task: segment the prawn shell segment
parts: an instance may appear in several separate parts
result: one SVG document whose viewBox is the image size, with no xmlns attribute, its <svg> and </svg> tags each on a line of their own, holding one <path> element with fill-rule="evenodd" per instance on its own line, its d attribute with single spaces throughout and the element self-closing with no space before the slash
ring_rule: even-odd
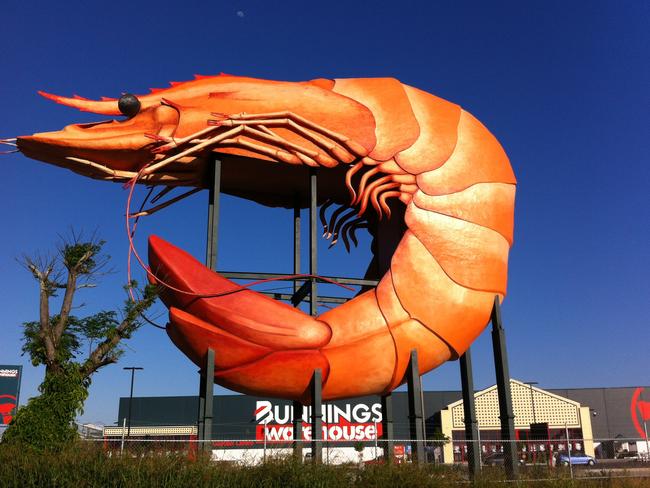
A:
<svg viewBox="0 0 650 488">
<path fill-rule="evenodd" d="M 330 399 L 372 394 L 383 391 L 390 382 L 395 370 L 395 348 L 393 339 L 387 327 L 386 321 L 379 308 L 374 290 L 370 290 L 341 306 L 322 314 L 319 319 L 328 324 L 333 331 L 331 341 L 320 350 L 330 363 L 330 373 L 323 387 L 323 397 Z"/>
<path fill-rule="evenodd" d="M 471 289 L 505 295 L 507 280 L 507 265 L 509 244 L 505 237 L 491 229 L 453 217 L 421 209 L 414 204 L 409 204 L 406 213 L 406 221 L 409 228 L 450 278 L 460 285 Z"/>
<path fill-rule="evenodd" d="M 455 356 L 449 345 L 419 321 L 411 318 L 402 305 L 396 292 L 392 274 L 390 269 L 381 280 L 376 289 L 377 302 L 389 328 L 395 344 L 396 360 L 395 370 L 390 383 L 385 391 L 389 392 L 404 382 L 405 375 L 411 352 L 414 348 L 418 353 L 419 367 L 422 372 L 431 370 Z"/>
<path fill-rule="evenodd" d="M 504 237 L 511 246 L 513 242 L 515 185 L 503 183 L 478 183 L 459 192 L 446 195 L 431 196 L 421 191 L 416 191 L 413 196 L 413 204 L 420 209 L 438 213 L 482 226 L 494 230 Z"/>
<path fill-rule="evenodd" d="M 409 174 L 414 175 L 433 170 L 445 164 L 453 152 L 457 142 L 458 126 L 462 109 L 457 105 L 415 88 L 403 84 L 406 95 L 420 128 L 419 138 L 409 147 L 398 153 L 395 158 L 400 167 Z"/>
<path fill-rule="evenodd" d="M 418 174 L 416 179 L 419 189 L 429 195 L 441 195 L 455 193 L 465 189 L 477 183 L 486 183 L 490 182 L 515 184 L 516 180 L 508 159 L 503 149 L 494 136 L 477 120 L 469 112 L 462 111 L 458 127 L 458 139 L 454 151 L 446 162 L 436 169 Z"/>
<path fill-rule="evenodd" d="M 424 325 L 449 346 L 453 353 L 452 359 L 462 355 L 488 323 L 494 296 L 493 292 L 474 290 L 461 285 L 450 278 L 434 257 L 412 231 L 407 230 L 392 259 L 391 270 L 395 293 L 400 303 L 410 316 Z"/>
<path fill-rule="evenodd" d="M 358 102 L 367 107 L 374 117 L 375 123 L 376 144 L 368 156 L 376 161 L 386 161 L 392 158 L 395 154 L 412 146 L 418 138 L 420 133 L 420 126 L 415 117 L 403 85 L 397 80 L 392 78 L 361 78 L 359 79 L 336 79 L 333 91 Z"/>
</svg>

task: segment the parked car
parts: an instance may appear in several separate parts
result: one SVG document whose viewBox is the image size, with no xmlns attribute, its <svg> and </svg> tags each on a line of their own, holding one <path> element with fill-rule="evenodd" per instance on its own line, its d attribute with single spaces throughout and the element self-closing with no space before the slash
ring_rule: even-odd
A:
<svg viewBox="0 0 650 488">
<path fill-rule="evenodd" d="M 641 460 L 641 455 L 637 452 L 622 451 L 617 453 L 616 452 L 615 459 L 623 459 L 629 461 L 637 461 Z"/>
<path fill-rule="evenodd" d="M 487 466 L 504 466 L 505 462 L 505 454 L 501 452 L 497 452 L 489 455 L 483 459 L 483 464 Z M 524 462 L 522 459 L 518 459 L 519 464 L 523 466 Z"/>
<path fill-rule="evenodd" d="M 570 456 L 567 452 L 558 453 L 557 460 L 557 464 L 560 465 L 566 466 L 570 464 L 575 465 L 586 465 L 593 466 L 596 462 L 595 458 L 584 453 L 576 452 L 572 452 Z"/>
</svg>

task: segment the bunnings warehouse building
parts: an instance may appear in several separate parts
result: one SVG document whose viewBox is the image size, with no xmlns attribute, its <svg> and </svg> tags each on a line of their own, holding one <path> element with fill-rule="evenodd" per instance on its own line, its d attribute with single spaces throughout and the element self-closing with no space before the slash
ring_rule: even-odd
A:
<svg viewBox="0 0 650 488">
<path fill-rule="evenodd" d="M 600 457 L 612 458 L 623 452 L 637 452 L 643 456 L 647 451 L 644 428 L 646 420 L 650 424 L 650 387 L 582 388 L 545 390 L 513 379 L 511 385 L 516 430 L 520 451 L 565 450 L 568 430 L 572 450 Z M 291 401 L 240 395 L 219 395 L 214 398 L 212 445 L 214 459 L 231 460 L 247 459 L 253 462 L 262 456 L 262 447 L 289 448 L 293 438 Z M 354 443 L 364 442 L 363 459 L 369 460 L 381 453 L 381 443 L 376 446 L 374 441 L 382 435 L 382 413 L 379 397 L 362 397 L 355 399 L 331 402 L 323 405 L 324 439 L 324 459 L 331 454 L 341 461 L 359 461 L 359 455 L 354 448 Z M 134 397 L 131 412 L 131 439 L 159 440 L 185 442 L 196 439 L 198 397 Z M 456 442 L 430 444 L 439 447 L 427 451 L 439 461 L 447 463 L 466 461 L 463 404 L 460 391 L 428 391 L 423 394 L 427 439 L 446 438 Z M 496 385 L 475 393 L 476 410 L 480 431 L 482 453 L 486 455 L 500 450 L 499 411 Z M 406 393 L 396 391 L 393 395 L 395 452 L 397 457 L 408 456 L 409 423 Z M 104 427 L 104 437 L 109 445 L 120 442 L 129 407 L 129 398 L 120 398 L 117 427 Z M 537 445 L 529 439 L 531 423 L 548 423 L 548 441 Z M 303 440 L 311 440 L 308 412 L 305 408 Z"/>
</svg>

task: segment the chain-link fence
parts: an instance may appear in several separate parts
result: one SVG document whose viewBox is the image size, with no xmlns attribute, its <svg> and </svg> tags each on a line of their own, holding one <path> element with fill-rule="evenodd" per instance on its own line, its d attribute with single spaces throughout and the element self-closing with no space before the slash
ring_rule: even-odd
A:
<svg viewBox="0 0 650 488">
<path fill-rule="evenodd" d="M 313 449 L 313 441 L 300 441 L 296 443 L 267 436 L 261 439 L 218 439 L 203 441 L 181 435 L 158 438 L 153 436 L 133 437 L 109 437 L 86 440 L 96 448 L 100 447 L 109 456 L 140 457 L 178 455 L 191 457 L 205 456 L 214 462 L 248 466 L 281 459 L 300 458 L 305 462 L 319 461 L 325 464 L 366 466 L 372 464 L 401 463 L 420 463 L 465 472 L 468 478 L 478 474 L 502 475 L 507 478 L 514 466 L 520 477 L 549 478 L 566 477 L 650 477 L 650 462 L 648 441 L 639 438 L 593 439 L 542 439 L 506 442 L 499 440 L 430 440 L 416 442 L 409 439 L 396 439 L 389 442 L 382 439 L 356 441 L 344 440 L 317 440 L 317 448 Z"/>
</svg>

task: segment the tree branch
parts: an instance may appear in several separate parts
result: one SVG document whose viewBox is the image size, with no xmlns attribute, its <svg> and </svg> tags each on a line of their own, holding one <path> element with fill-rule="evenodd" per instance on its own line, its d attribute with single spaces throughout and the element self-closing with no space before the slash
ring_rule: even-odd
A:
<svg viewBox="0 0 650 488">
<path fill-rule="evenodd" d="M 50 322 L 49 299 L 52 294 L 52 283 L 48 280 L 54 269 L 54 262 L 43 259 L 36 258 L 36 261 L 25 256 L 23 263 L 39 283 L 39 327 L 38 336 L 42 340 L 45 350 L 45 361 L 47 369 L 56 369 L 56 350 L 55 343 L 53 339 L 51 326 Z"/>
<path fill-rule="evenodd" d="M 113 333 L 108 335 L 106 339 L 97 345 L 97 346 L 84 363 L 80 371 L 85 379 L 105 365 L 113 363 L 117 361 L 117 356 L 114 352 L 121 340 L 130 337 L 131 334 L 141 326 L 139 319 L 141 313 L 151 306 L 156 298 L 156 293 L 145 293 L 143 299 L 136 302 L 130 302 L 130 306 L 128 306 L 126 315 L 119 325 L 113 329 Z"/>
<path fill-rule="evenodd" d="M 97 345 L 97 346 L 84 363 L 81 369 L 81 372 L 84 378 L 87 378 L 100 368 L 106 365 L 117 361 L 116 357 L 111 355 L 119 343 L 125 336 L 128 329 L 134 324 L 126 317 L 115 329 L 113 334 Z"/>
<path fill-rule="evenodd" d="M 76 288 L 77 275 L 73 268 L 69 270 L 64 296 L 59 315 L 59 320 L 54 326 L 52 334 L 55 344 L 58 344 L 65 329 L 68 321 Z"/>
</svg>

